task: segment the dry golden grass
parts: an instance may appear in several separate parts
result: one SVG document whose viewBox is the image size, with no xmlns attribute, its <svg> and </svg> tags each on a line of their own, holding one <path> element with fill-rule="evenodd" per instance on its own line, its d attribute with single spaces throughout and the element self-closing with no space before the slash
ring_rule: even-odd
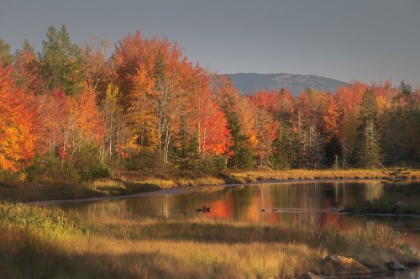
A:
<svg viewBox="0 0 420 279">
<path fill-rule="evenodd" d="M 223 177 L 209 176 L 190 178 L 186 177 L 170 178 L 158 178 L 144 177 L 140 174 L 132 171 L 119 172 L 118 176 L 120 180 L 129 183 L 136 183 L 144 185 L 153 185 L 162 188 L 217 185 L 244 183 L 263 181 L 283 181 L 292 180 L 315 179 L 383 179 L 388 176 L 380 170 L 363 170 L 353 169 L 351 170 L 287 170 L 283 171 L 263 170 L 258 170 L 242 172 L 232 172 L 224 174 Z M 413 170 L 405 177 L 412 180 L 416 180 L 420 179 L 420 171 L 417 170 Z"/>
<path fill-rule="evenodd" d="M 381 171 L 383 170 L 374 170 L 353 169 L 349 170 L 292 170 L 278 171 L 264 170 L 241 172 L 234 172 L 229 175 L 236 179 L 245 182 L 252 182 L 264 180 L 291 180 L 314 179 L 383 179 L 389 177 Z M 420 170 L 410 170 L 408 175 L 404 176 L 408 179 L 415 180 L 420 179 Z"/>
<path fill-rule="evenodd" d="M 89 257 L 101 259 L 106 255 L 106 262 L 117 270 L 123 270 L 140 278 L 245 278 L 292 277 L 303 273 L 309 269 L 315 272 L 320 271 L 317 267 L 321 258 L 325 257 L 326 253 L 316 249 L 312 249 L 305 245 L 301 244 L 267 243 L 261 242 L 239 243 L 230 244 L 224 243 L 203 243 L 195 241 L 147 240 L 134 241 L 130 240 L 125 241 L 104 237 L 100 237 L 89 240 L 78 241 L 79 245 L 73 249 L 73 253 L 81 255 L 89 254 Z M 64 245 L 61 249 L 69 249 L 73 245 L 69 243 Z M 129 254 L 130 261 L 126 261 Z M 96 262 L 96 266 L 102 263 Z"/>
<path fill-rule="evenodd" d="M 399 234 L 384 226 L 370 226 L 363 230 L 355 230 L 345 233 L 341 232 L 334 226 L 323 229 L 300 225 L 280 224 L 270 224 L 212 219 L 197 217 L 189 219 L 181 218 L 170 219 L 162 218 L 132 219 L 128 216 L 120 218 L 87 217 L 78 215 L 63 217 L 57 208 L 40 208 L 20 206 L 0 205 L 0 232 L 2 236 L 0 240 L 0 266 L 3 276 L 14 278 L 203 278 L 284 278 L 297 277 L 309 271 L 319 274 L 321 261 L 328 254 L 338 254 L 355 258 L 376 265 L 383 265 L 385 260 L 408 257 L 406 248 L 401 241 Z"/>
</svg>

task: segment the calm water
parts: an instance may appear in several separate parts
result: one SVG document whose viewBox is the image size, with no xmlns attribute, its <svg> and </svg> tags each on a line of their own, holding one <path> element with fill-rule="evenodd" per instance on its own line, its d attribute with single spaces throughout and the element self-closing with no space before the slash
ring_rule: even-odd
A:
<svg viewBox="0 0 420 279">
<path fill-rule="evenodd" d="M 413 251 L 420 251 L 420 218 L 414 217 L 370 216 L 357 216 L 341 214 L 336 211 L 342 207 L 354 205 L 359 201 L 377 199 L 383 196 L 382 184 L 378 181 L 363 182 L 321 182 L 264 184 L 220 187 L 195 187 L 165 190 L 143 196 L 92 202 L 71 203 L 59 205 L 65 210 L 74 211 L 85 214 L 93 214 L 102 218 L 111 217 L 131 217 L 135 218 L 158 217 L 193 217 L 199 215 L 205 218 L 221 218 L 259 222 L 289 222 L 310 224 L 315 226 L 324 227 L 332 223 L 336 224 L 343 230 L 362 226 L 368 222 L 382 223 L 391 226 L 404 233 Z M 203 206 L 210 207 L 210 212 L 204 214 L 195 210 Z M 418 274 L 412 273 L 409 277 L 420 278 Z"/>
</svg>

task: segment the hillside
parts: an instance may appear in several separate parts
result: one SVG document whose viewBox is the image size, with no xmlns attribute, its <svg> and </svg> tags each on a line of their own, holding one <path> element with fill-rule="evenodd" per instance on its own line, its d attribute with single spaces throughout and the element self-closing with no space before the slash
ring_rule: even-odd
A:
<svg viewBox="0 0 420 279">
<path fill-rule="evenodd" d="M 279 90 L 282 88 L 289 89 L 293 96 L 298 96 L 300 92 L 306 89 L 307 87 L 316 89 L 322 91 L 327 91 L 332 92 L 341 86 L 347 85 L 347 83 L 332 79 L 319 76 L 311 75 L 288 74 L 284 73 L 270 74 L 244 73 L 238 73 L 236 74 L 226 74 L 230 78 L 234 86 L 244 94 L 254 93 L 258 90 Z"/>
</svg>

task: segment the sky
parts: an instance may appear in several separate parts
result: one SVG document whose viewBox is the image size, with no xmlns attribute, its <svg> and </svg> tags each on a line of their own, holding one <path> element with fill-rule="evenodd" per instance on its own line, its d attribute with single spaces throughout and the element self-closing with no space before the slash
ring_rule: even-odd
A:
<svg viewBox="0 0 420 279">
<path fill-rule="evenodd" d="M 285 73 L 323 76 L 346 82 L 361 81 L 369 84 L 385 82 L 390 79 L 397 87 L 402 79 L 416 88 L 420 86 L 420 0 L 414 0 L 273 0 L 105 0 L 0 0 L 0 37 L 11 46 L 12 52 L 21 47 L 26 38 L 39 53 L 48 28 L 53 25 L 58 29 L 65 23 L 73 44 L 88 41 L 90 35 L 109 40 L 112 46 L 124 37 L 139 30 L 145 37 L 167 38 L 171 41 L 177 41 L 190 61 L 199 62 L 202 67 L 218 74 L 245 73 Z"/>
</svg>

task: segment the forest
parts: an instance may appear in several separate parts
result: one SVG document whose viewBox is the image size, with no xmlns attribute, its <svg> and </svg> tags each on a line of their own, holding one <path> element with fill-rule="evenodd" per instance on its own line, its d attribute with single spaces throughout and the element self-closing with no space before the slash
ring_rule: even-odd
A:
<svg viewBox="0 0 420 279">
<path fill-rule="evenodd" d="M 118 170 L 140 171 L 145 175 L 168 173 L 177 176 L 189 176 L 220 173 L 227 170 L 246 170 L 260 168 L 279 170 L 298 169 L 346 169 L 350 168 L 377 169 L 391 166 L 420 167 L 420 90 L 402 81 L 395 85 L 390 81 L 368 84 L 356 81 L 333 92 L 323 92 L 309 87 L 296 98 L 286 89 L 275 91 L 262 90 L 246 95 L 239 94 L 227 77 L 207 71 L 184 55 L 181 45 L 166 38 L 145 38 L 140 31 L 124 36 L 112 48 L 107 40 L 94 37 L 80 45 L 72 43 L 66 26 L 62 25 L 59 30 L 52 26 L 48 29 L 40 53 L 25 39 L 22 48 L 11 54 L 10 46 L 0 38 L 0 180 L 16 178 L 22 181 L 84 181 L 108 177 Z"/>
</svg>

